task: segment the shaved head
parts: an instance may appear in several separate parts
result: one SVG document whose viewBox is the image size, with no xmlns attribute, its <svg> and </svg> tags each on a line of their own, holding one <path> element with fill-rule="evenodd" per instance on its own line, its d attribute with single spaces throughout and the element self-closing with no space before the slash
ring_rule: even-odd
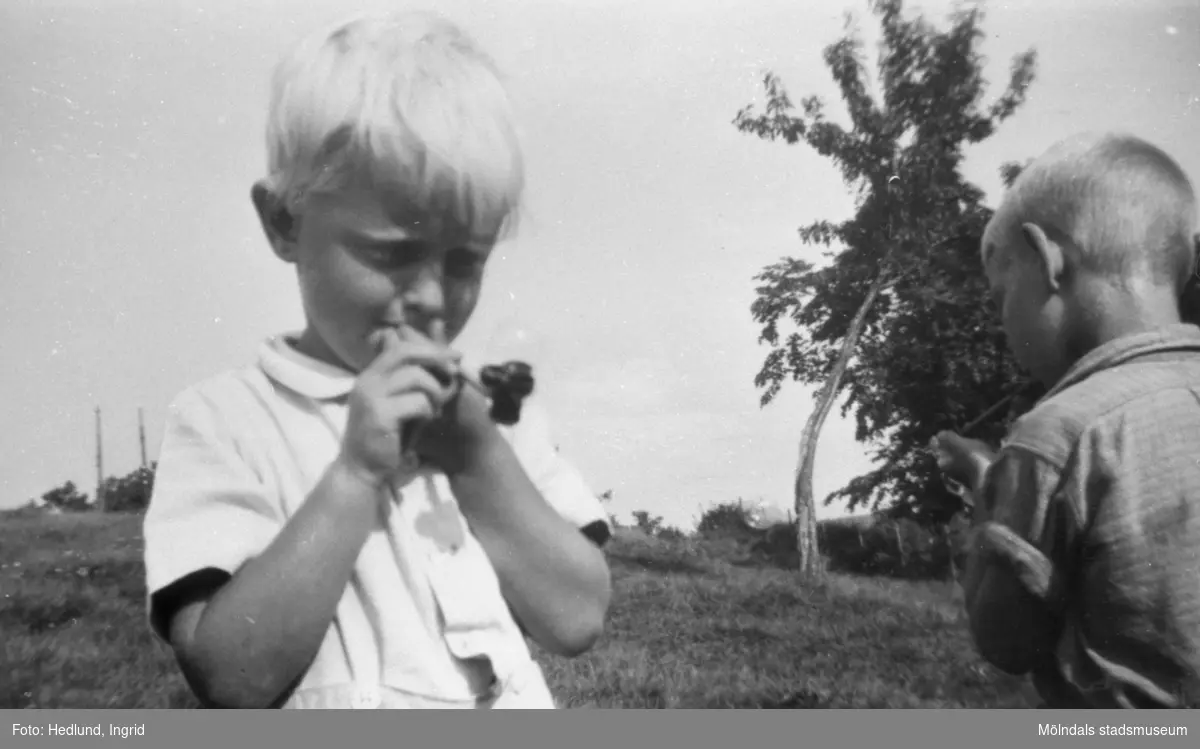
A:
<svg viewBox="0 0 1200 749">
<path fill-rule="evenodd" d="M 1073 271 L 1086 272 L 1118 282 L 1139 280 L 1182 289 L 1193 269 L 1197 218 L 1196 197 L 1191 183 L 1177 163 L 1165 152 L 1140 138 L 1120 133 L 1083 133 L 1058 142 L 1021 172 L 989 224 L 982 241 L 983 261 L 1008 265 L 1015 249 L 1026 245 L 1022 224 L 1034 224 L 1063 247 Z"/>
</svg>

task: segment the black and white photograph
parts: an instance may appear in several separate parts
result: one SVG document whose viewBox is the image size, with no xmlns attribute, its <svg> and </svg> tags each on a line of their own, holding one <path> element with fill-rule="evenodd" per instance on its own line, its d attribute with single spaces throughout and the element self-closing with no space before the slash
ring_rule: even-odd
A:
<svg viewBox="0 0 1200 749">
<path fill-rule="evenodd" d="M 440 0 L 0 0 L 0 428 L 0 710 L 23 711 L 0 727 L 0 746 L 48 746 L 103 738 L 106 746 L 174 745 L 145 718 L 54 718 L 58 711 L 395 709 L 1032 711 L 1007 746 L 1093 735 L 1117 745 L 1184 746 L 1200 688 L 1200 0 Z M 1186 710 L 1153 718 L 1050 719 L 1053 710 Z"/>
</svg>

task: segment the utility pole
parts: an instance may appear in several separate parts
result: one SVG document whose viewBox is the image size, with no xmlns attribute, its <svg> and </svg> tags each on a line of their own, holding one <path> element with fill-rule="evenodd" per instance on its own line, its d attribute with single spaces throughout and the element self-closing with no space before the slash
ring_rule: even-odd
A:
<svg viewBox="0 0 1200 749">
<path fill-rule="evenodd" d="M 103 476 L 102 443 L 101 412 L 99 406 L 95 406 L 95 413 L 96 439 L 96 460 L 97 476 L 96 499 L 95 503 L 100 512 L 104 512 L 105 508 L 103 492 Z"/>
<path fill-rule="evenodd" d="M 138 411 L 139 429 L 139 436 L 141 456 L 141 464 L 142 468 L 147 468 L 145 433 L 143 409 L 139 407 Z"/>
</svg>

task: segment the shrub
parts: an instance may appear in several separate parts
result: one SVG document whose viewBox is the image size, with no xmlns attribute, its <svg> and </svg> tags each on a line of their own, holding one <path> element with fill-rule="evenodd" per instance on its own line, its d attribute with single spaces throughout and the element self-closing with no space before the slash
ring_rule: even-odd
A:
<svg viewBox="0 0 1200 749">
<path fill-rule="evenodd" d="M 656 537 L 668 541 L 680 541 L 688 539 L 688 535 L 681 530 L 673 526 L 660 526 L 655 534 Z"/>
<path fill-rule="evenodd" d="M 703 513 L 697 525 L 697 533 L 706 536 L 710 536 L 724 532 L 732 532 L 738 534 L 752 533 L 754 529 L 750 521 L 749 513 L 740 498 L 737 502 L 725 502 L 711 507 Z"/>
<path fill-rule="evenodd" d="M 660 516 L 651 517 L 647 511 L 639 510 L 632 513 L 635 523 L 636 528 L 651 536 L 657 536 L 663 525 L 663 518 Z"/>
<path fill-rule="evenodd" d="M 87 511 L 92 508 L 88 503 L 88 496 L 77 489 L 73 482 L 67 481 L 62 485 L 51 490 L 42 495 L 43 502 L 65 512 L 80 512 Z"/>
<path fill-rule="evenodd" d="M 147 467 L 140 467 L 124 477 L 109 477 L 103 485 L 105 508 L 107 512 L 144 512 L 148 506 L 153 488 L 156 464 L 152 463 Z"/>
<path fill-rule="evenodd" d="M 965 527 L 961 520 L 954 520 L 950 524 L 933 527 L 922 525 L 908 518 L 897 519 L 882 517 L 858 522 L 825 522 L 818 525 L 818 541 L 823 554 L 828 556 L 833 570 L 850 573 L 913 579 L 947 578 L 953 568 L 961 568 L 964 554 Z"/>
</svg>

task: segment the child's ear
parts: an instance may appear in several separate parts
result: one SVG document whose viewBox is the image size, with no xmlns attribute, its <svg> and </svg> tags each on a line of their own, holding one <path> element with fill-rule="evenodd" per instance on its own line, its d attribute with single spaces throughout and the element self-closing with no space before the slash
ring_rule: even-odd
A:
<svg viewBox="0 0 1200 749">
<path fill-rule="evenodd" d="M 295 258 L 294 245 L 298 229 L 294 216 L 279 198 L 271 190 L 265 181 L 259 181 L 254 184 L 251 191 L 251 198 L 267 239 L 276 255 L 286 262 L 293 262 Z"/>
<path fill-rule="evenodd" d="M 1060 245 L 1048 237 L 1041 227 L 1033 223 L 1024 223 L 1021 227 L 1025 240 L 1034 251 L 1039 259 L 1046 283 L 1052 292 L 1057 292 L 1060 287 L 1064 270 L 1064 256 Z"/>
</svg>

